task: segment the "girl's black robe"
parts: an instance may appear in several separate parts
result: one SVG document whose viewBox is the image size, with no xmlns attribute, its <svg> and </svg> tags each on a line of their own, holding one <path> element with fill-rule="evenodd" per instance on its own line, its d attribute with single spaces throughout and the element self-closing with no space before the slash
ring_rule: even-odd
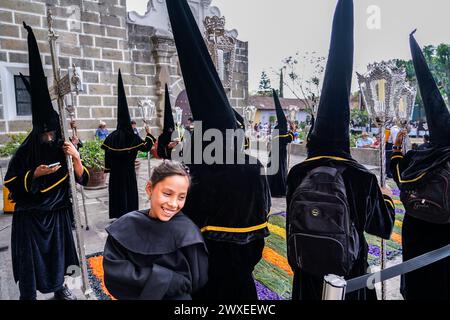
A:
<svg viewBox="0 0 450 320">
<path fill-rule="evenodd" d="M 120 300 L 184 300 L 191 299 L 191 294 L 203 286 L 207 282 L 208 264 L 207 251 L 201 233 L 194 223 L 181 212 L 174 216 L 171 220 L 164 222 L 148 217 L 148 210 L 131 212 L 125 215 L 112 224 L 107 230 L 109 235 L 105 246 L 103 263 L 105 284 L 109 292 L 116 298 Z"/>
</svg>

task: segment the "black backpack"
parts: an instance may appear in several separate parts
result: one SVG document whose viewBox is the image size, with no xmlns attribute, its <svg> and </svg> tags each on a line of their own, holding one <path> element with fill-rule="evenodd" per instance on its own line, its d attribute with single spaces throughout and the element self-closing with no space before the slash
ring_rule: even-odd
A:
<svg viewBox="0 0 450 320">
<path fill-rule="evenodd" d="M 359 254 L 359 240 L 358 233 L 350 217 L 350 211 L 347 199 L 345 183 L 342 174 L 346 167 L 338 164 L 336 167 L 322 166 L 314 169 L 304 178 L 293 194 L 289 207 L 288 228 L 288 257 L 291 267 L 298 268 L 312 274 L 322 276 L 328 274 L 333 274 L 344 276 L 349 274 Z"/>
<path fill-rule="evenodd" d="M 430 223 L 441 224 L 445 224 L 450 223 L 450 209 L 449 205 L 450 191 L 449 187 L 450 175 L 450 164 L 448 161 L 443 168 L 436 169 L 428 173 L 421 179 L 416 182 L 409 184 L 401 183 L 401 189 L 400 198 L 406 210 L 406 214 Z"/>
</svg>

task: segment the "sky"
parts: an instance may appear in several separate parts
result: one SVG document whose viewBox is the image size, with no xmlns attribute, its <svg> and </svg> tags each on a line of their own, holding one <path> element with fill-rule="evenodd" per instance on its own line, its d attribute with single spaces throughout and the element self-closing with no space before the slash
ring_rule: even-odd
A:
<svg viewBox="0 0 450 320">
<path fill-rule="evenodd" d="M 317 52 L 318 56 L 328 56 L 332 19 L 337 0 L 212 0 L 211 6 L 217 6 L 226 20 L 226 29 L 236 29 L 239 33 L 238 39 L 249 42 L 249 90 L 258 90 L 261 73 L 264 69 L 271 78 L 272 86 L 278 86 L 278 79 L 274 72 L 282 66 L 283 59 L 296 53 Z M 445 43 L 450 44 L 449 20 L 450 0 L 355 0 L 355 42 L 354 71 L 364 73 L 367 69 L 367 64 L 395 58 L 410 60 L 408 34 L 417 27 L 416 39 L 421 46 Z M 144 14 L 147 4 L 147 0 L 127 0 L 127 9 Z M 353 82 L 353 89 L 357 89 L 356 76 Z"/>
</svg>

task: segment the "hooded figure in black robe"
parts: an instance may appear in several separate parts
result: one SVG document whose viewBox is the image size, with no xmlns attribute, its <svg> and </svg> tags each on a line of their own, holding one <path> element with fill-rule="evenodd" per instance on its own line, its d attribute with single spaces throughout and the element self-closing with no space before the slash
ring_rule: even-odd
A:
<svg viewBox="0 0 450 320">
<path fill-rule="evenodd" d="M 148 132 L 144 142 L 137 134 L 134 134 L 131 124 L 131 120 L 120 70 L 119 69 L 118 82 L 118 110 L 117 129 L 110 134 L 104 141 L 102 147 L 105 151 L 105 171 L 110 173 L 109 184 L 109 219 L 118 218 L 127 213 L 138 209 L 139 204 L 135 164 L 138 151 L 146 152 L 150 151 L 156 139 Z"/>
<path fill-rule="evenodd" d="M 349 279 L 363 275 L 367 272 L 368 265 L 367 261 L 368 245 L 364 237 L 364 231 L 389 240 L 394 222 L 394 204 L 389 197 L 383 195 L 378 185 L 376 176 L 352 159 L 350 153 L 349 130 L 350 115 L 349 102 L 352 75 L 353 59 L 353 0 L 339 0 L 334 17 L 332 36 L 330 49 L 318 112 L 312 129 L 307 140 L 308 159 L 292 168 L 288 176 L 287 205 L 287 228 L 289 236 L 290 215 L 290 206 L 294 191 L 310 171 L 321 166 L 346 166 L 342 174 L 344 179 L 349 207 L 350 220 L 354 223 L 358 234 L 360 247 L 357 259 L 349 273 L 345 278 Z M 292 298 L 304 300 L 320 300 L 322 295 L 323 276 L 310 274 L 298 268 L 296 261 L 289 261 L 294 272 L 293 291 Z M 345 299 L 376 299 L 376 291 L 365 288 L 347 295 Z M 295 249 L 288 246 L 288 252 Z"/>
<path fill-rule="evenodd" d="M 70 199 L 70 188 L 66 158 L 62 148 L 63 144 L 58 114 L 53 108 L 50 97 L 37 43 L 32 28 L 23 23 L 28 32 L 28 43 L 30 83 L 23 77 L 24 82 L 31 95 L 32 123 L 33 129 L 11 159 L 5 179 L 5 185 L 9 189 L 11 198 L 16 204 L 13 219 L 11 241 L 12 258 L 14 279 L 19 282 L 20 299 L 36 299 L 36 290 L 45 293 L 55 292 L 57 296 L 66 289 L 63 285 L 66 271 L 69 266 L 78 265 L 78 260 L 72 233 L 71 221 L 72 207 Z M 36 177 L 35 172 L 39 166 L 52 164 L 58 162 L 62 166 L 54 172 Z M 86 185 L 89 177 L 85 167 L 81 176 L 75 175 L 78 183 Z M 53 139 L 44 139 L 48 134 Z"/>
<path fill-rule="evenodd" d="M 157 151 L 158 157 L 171 160 L 173 148 L 170 148 L 169 145 L 172 141 L 172 136 L 175 129 L 175 125 L 173 117 L 172 110 L 168 88 L 166 83 L 165 88 L 165 100 L 164 119 L 164 123 L 163 130 L 162 134 L 158 137 L 157 146 Z"/>
<path fill-rule="evenodd" d="M 103 259 L 105 285 L 110 293 L 119 300 L 190 300 L 192 292 L 195 292 L 206 283 L 208 261 L 206 248 L 202 236 L 197 227 L 181 212 L 177 213 L 173 218 L 166 222 L 149 217 L 148 210 L 143 211 L 134 211 L 123 216 L 106 229 L 109 235 L 104 250 Z"/>
<path fill-rule="evenodd" d="M 278 162 L 278 169 L 275 175 L 267 175 L 272 197 L 285 197 L 286 195 L 288 167 L 287 161 L 288 153 L 287 147 L 294 139 L 293 133 L 288 131 L 288 123 L 277 94 L 275 90 L 273 90 L 273 94 L 277 118 L 277 124 L 274 129 L 279 131 L 273 131 L 278 134 L 272 136 L 272 146 L 277 147 L 276 152 L 272 149 L 269 155 L 270 160 L 268 166 L 269 167 L 273 166 L 275 161 Z"/>
<path fill-rule="evenodd" d="M 257 293 L 252 274 L 254 268 L 261 258 L 264 245 L 264 237 L 268 236 L 267 218 L 270 208 L 270 194 L 266 177 L 260 173 L 264 166 L 256 159 L 244 154 L 240 147 L 232 148 L 230 143 L 240 139 L 231 138 L 218 140 L 223 143 L 223 151 L 234 157 L 243 159 L 245 164 L 224 164 L 207 164 L 200 154 L 191 153 L 193 161 L 197 155 L 201 160 L 189 165 L 192 183 L 183 212 L 201 229 L 209 252 L 209 263 L 208 284 L 193 298 L 204 299 L 257 299 Z M 237 121 L 204 41 L 186 0 L 175 0 L 166 2 L 188 97 L 194 121 L 202 121 L 202 129 L 216 129 L 225 134 L 226 130 L 237 130 Z M 206 143 L 199 146 L 202 141 L 193 141 L 191 151 L 199 147 L 201 152 L 205 150 Z M 200 125 L 195 124 L 193 136 L 200 131 Z M 185 146 L 183 152 L 188 153 Z"/>
<path fill-rule="evenodd" d="M 430 136 L 431 148 L 424 150 L 411 150 L 403 157 L 401 150 L 394 152 L 391 159 L 391 166 L 394 178 L 397 184 L 402 191 L 401 198 L 405 198 L 404 190 L 411 187 L 427 188 L 431 187 L 422 178 L 431 173 L 441 171 L 449 165 L 450 157 L 450 114 L 431 73 L 420 47 L 413 36 L 414 32 L 410 36 L 410 44 L 413 62 L 425 110 Z M 428 299 L 433 300 L 450 300 L 450 257 L 433 264 L 405 274 L 403 279 L 402 294 L 406 300 Z M 406 210 L 402 228 L 402 237 L 403 259 L 405 261 L 450 244 L 450 223 L 439 224 L 428 222 L 409 215 Z M 447 191 L 441 190 L 444 197 L 450 197 Z"/>
</svg>

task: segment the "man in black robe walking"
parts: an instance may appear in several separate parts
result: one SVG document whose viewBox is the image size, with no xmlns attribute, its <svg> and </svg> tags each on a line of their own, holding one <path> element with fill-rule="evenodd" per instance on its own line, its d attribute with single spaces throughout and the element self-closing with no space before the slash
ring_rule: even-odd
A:
<svg viewBox="0 0 450 320">
<path fill-rule="evenodd" d="M 413 61 L 422 99 L 424 104 L 430 136 L 430 144 L 425 150 L 411 150 L 403 157 L 402 150 L 403 139 L 406 133 L 401 131 L 394 146 L 394 152 L 391 159 L 391 166 L 394 178 L 401 191 L 401 198 L 406 210 L 402 228 L 402 237 L 403 259 L 405 261 L 450 244 L 450 224 L 448 220 L 438 221 L 434 212 L 435 208 L 427 200 L 439 199 L 440 203 L 448 203 L 450 196 L 447 186 L 438 183 L 432 177 L 441 172 L 445 175 L 445 170 L 449 171 L 450 151 L 450 114 L 418 43 L 412 33 L 410 37 L 410 44 Z M 435 300 L 450 300 L 450 257 L 430 265 L 405 274 L 403 279 L 402 294 L 406 300 L 416 300 L 420 299 Z M 411 205 L 415 203 L 423 206 L 424 216 L 420 216 L 410 211 Z M 435 199 L 427 199 L 417 198 L 414 191 L 418 190 L 421 194 L 425 189 Z"/>
<path fill-rule="evenodd" d="M 158 138 L 157 143 L 157 153 L 159 158 L 171 160 L 172 158 L 172 152 L 176 146 L 180 141 L 172 140 L 173 134 L 175 130 L 175 125 L 172 112 L 172 108 L 171 106 L 169 92 L 167 84 L 165 86 L 165 98 L 164 121 L 163 131 Z"/>
<path fill-rule="evenodd" d="M 209 252 L 209 261 L 208 284 L 193 298 L 202 299 L 257 299 L 257 293 L 252 274 L 254 267 L 261 259 L 264 246 L 264 238 L 268 235 L 267 218 L 271 204 L 270 194 L 266 177 L 260 173 L 263 168 L 260 162 L 244 153 L 239 147 L 232 148 L 235 138 L 217 138 L 217 142 L 223 143 L 223 148 L 215 148 L 216 154 L 221 152 L 230 154 L 234 160 L 232 163 L 218 163 L 208 164 L 202 156 L 191 153 L 192 160 L 200 156 L 200 162 L 192 161 L 189 165 L 192 183 L 183 212 L 201 229 Z M 191 110 L 196 123 L 193 136 L 200 130 L 200 120 L 204 132 L 209 129 L 217 129 L 225 136 L 227 130 L 233 131 L 237 130 L 237 122 L 207 48 L 186 0 L 175 0 L 166 2 Z M 193 141 L 191 150 L 195 150 L 203 141 Z M 203 154 L 208 146 L 204 144 L 199 148 Z M 244 160 L 244 164 L 235 164 L 238 157 Z"/>
<path fill-rule="evenodd" d="M 277 134 L 272 137 L 272 146 L 274 146 L 269 155 L 270 162 L 269 160 L 268 168 L 274 166 L 274 162 L 277 162 L 277 167 L 278 169 L 274 175 L 267 175 L 272 197 L 285 197 L 286 195 L 288 167 L 287 159 L 288 155 L 288 144 L 292 142 L 294 139 L 293 133 L 288 130 L 288 123 L 277 94 L 275 90 L 273 90 L 273 96 L 275 105 L 278 124 L 273 128 L 278 130 Z M 274 149 L 276 146 L 277 150 Z"/>
<path fill-rule="evenodd" d="M 118 110 L 117 129 L 110 134 L 104 141 L 102 147 L 105 151 L 105 171 L 110 173 L 109 184 L 109 219 L 118 218 L 127 213 L 137 210 L 139 205 L 137 182 L 135 168 L 135 162 L 138 151 L 142 151 L 146 152 L 150 151 L 156 139 L 151 135 L 148 127 L 146 127 L 147 136 L 144 141 L 137 135 L 133 131 L 120 69 L 119 71 L 118 78 Z"/>
<path fill-rule="evenodd" d="M 11 199 L 16 203 L 12 226 L 11 245 L 14 279 L 19 282 L 20 299 L 29 300 L 36 300 L 36 290 L 45 293 L 55 292 L 55 299 L 73 300 L 77 298 L 63 284 L 67 268 L 79 264 L 72 234 L 71 219 L 72 207 L 70 197 L 70 188 L 65 154 L 71 155 L 77 183 L 86 185 L 89 179 L 87 169 L 82 166 L 80 155 L 71 143 L 62 141 L 58 114 L 53 109 L 44 73 L 36 40 L 32 28 L 24 24 L 28 32 L 28 42 L 30 82 L 26 84 L 31 94 L 32 120 L 33 129 L 12 158 L 5 179 L 5 184 L 10 192 Z"/>
<path fill-rule="evenodd" d="M 344 278 L 349 279 L 363 275 L 367 272 L 368 265 L 367 261 L 368 245 L 364 237 L 364 231 L 389 240 L 394 222 L 394 205 L 390 197 L 382 194 L 377 182 L 376 176 L 352 159 L 350 152 L 349 132 L 350 116 L 349 101 L 351 85 L 353 62 L 353 0 L 339 0 L 335 13 L 329 54 L 317 116 L 313 127 L 309 134 L 307 143 L 308 159 L 292 168 L 288 176 L 287 207 L 287 221 L 288 239 L 291 235 L 288 227 L 296 221 L 291 221 L 292 213 L 290 209 L 294 192 L 308 173 L 317 168 L 323 166 L 335 167 L 344 166 L 345 170 L 341 173 L 345 184 L 347 201 L 349 206 L 350 221 L 354 224 L 359 242 L 358 254 L 352 268 Z M 294 271 L 293 290 L 292 298 L 304 300 L 321 300 L 323 280 L 324 274 L 314 274 L 306 272 L 299 267 L 297 257 L 293 258 L 291 252 L 295 252 L 295 248 L 288 243 L 289 263 Z M 346 295 L 346 299 L 376 299 L 376 293 L 374 289 L 365 288 Z M 322 270 L 327 268 L 320 265 Z"/>
</svg>

